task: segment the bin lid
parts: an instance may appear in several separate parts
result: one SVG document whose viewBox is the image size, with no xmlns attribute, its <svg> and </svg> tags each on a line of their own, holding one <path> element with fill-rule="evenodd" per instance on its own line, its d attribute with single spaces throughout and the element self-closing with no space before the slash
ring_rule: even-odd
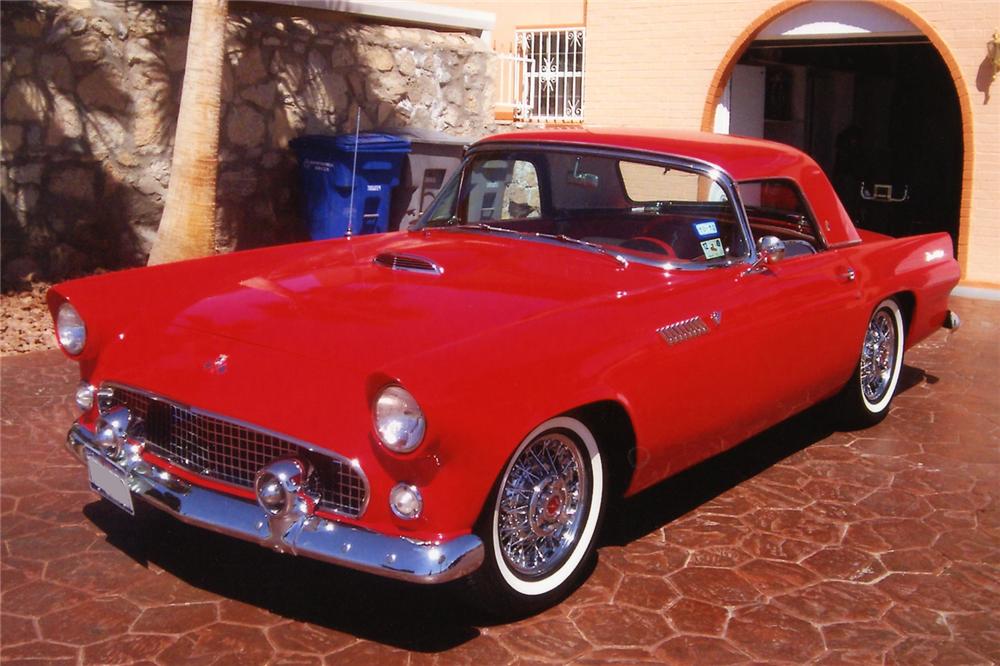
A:
<svg viewBox="0 0 1000 666">
<path fill-rule="evenodd" d="M 410 141 L 401 137 L 383 133 L 360 133 L 356 138 L 354 134 L 347 134 L 334 136 L 322 135 L 306 135 L 295 138 L 289 143 L 294 150 L 305 148 L 353 153 L 357 145 L 358 152 L 397 153 L 406 153 L 410 151 Z"/>
</svg>

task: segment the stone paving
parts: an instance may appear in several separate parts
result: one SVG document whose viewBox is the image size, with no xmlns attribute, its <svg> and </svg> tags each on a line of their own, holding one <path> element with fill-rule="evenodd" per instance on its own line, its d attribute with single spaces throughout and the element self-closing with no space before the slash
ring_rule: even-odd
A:
<svg viewBox="0 0 1000 666">
<path fill-rule="evenodd" d="M 908 355 L 901 393 L 885 423 L 863 432 L 836 432 L 829 408 L 814 409 L 629 501 L 612 514 L 596 568 L 582 588 L 557 607 L 521 622 L 490 626 L 457 606 L 448 589 L 411 587 L 291 557 L 185 526 L 149 509 L 133 520 L 88 492 L 84 471 L 60 445 L 74 412 L 70 396 L 76 381 L 76 368 L 54 351 L 3 358 L 0 505 L 2 532 L 0 659 L 5 663 L 377 663 L 381 664 L 466 663 L 799 663 L 986 664 L 1000 659 L 1000 303 L 953 299 L 965 327 L 954 336 L 939 332 Z"/>
</svg>

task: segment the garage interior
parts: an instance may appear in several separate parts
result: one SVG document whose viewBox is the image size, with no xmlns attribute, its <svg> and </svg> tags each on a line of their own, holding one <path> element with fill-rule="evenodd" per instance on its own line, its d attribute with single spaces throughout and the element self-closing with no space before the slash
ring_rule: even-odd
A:
<svg viewBox="0 0 1000 666">
<path fill-rule="evenodd" d="M 826 172 L 857 226 L 897 237 L 939 231 L 950 233 L 957 248 L 963 161 L 963 138 L 961 113 L 955 87 L 945 63 L 933 45 L 923 37 L 909 36 L 896 38 L 771 40 L 753 42 L 736 66 L 729 89 L 730 133 L 764 137 L 796 146 L 811 155 Z"/>
</svg>

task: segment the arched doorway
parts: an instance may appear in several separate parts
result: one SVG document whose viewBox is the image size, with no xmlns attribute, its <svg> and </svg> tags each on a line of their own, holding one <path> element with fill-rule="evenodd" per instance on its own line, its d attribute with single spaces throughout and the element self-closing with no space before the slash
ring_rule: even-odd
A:
<svg viewBox="0 0 1000 666">
<path fill-rule="evenodd" d="M 881 0 L 874 2 L 786 2 L 765 15 L 745 32 L 721 65 L 706 107 L 703 129 L 767 138 L 791 144 L 810 154 L 827 173 L 857 225 L 897 237 L 942 230 L 952 234 L 962 264 L 969 196 L 962 181 L 971 171 L 969 108 L 959 73 L 939 37 L 917 15 L 893 2 Z"/>
</svg>

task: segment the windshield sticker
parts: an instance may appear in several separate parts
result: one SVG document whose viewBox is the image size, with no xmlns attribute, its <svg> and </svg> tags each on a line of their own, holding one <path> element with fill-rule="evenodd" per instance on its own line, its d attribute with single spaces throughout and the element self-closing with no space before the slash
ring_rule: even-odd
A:
<svg viewBox="0 0 1000 666">
<path fill-rule="evenodd" d="M 722 241 L 718 238 L 707 240 L 700 243 L 706 259 L 713 259 L 725 256 Z"/>
<path fill-rule="evenodd" d="M 695 222 L 694 225 L 695 230 L 699 238 L 703 239 L 715 236 L 718 236 L 718 232 L 716 222 L 713 220 L 703 220 L 705 221 Z"/>
</svg>

